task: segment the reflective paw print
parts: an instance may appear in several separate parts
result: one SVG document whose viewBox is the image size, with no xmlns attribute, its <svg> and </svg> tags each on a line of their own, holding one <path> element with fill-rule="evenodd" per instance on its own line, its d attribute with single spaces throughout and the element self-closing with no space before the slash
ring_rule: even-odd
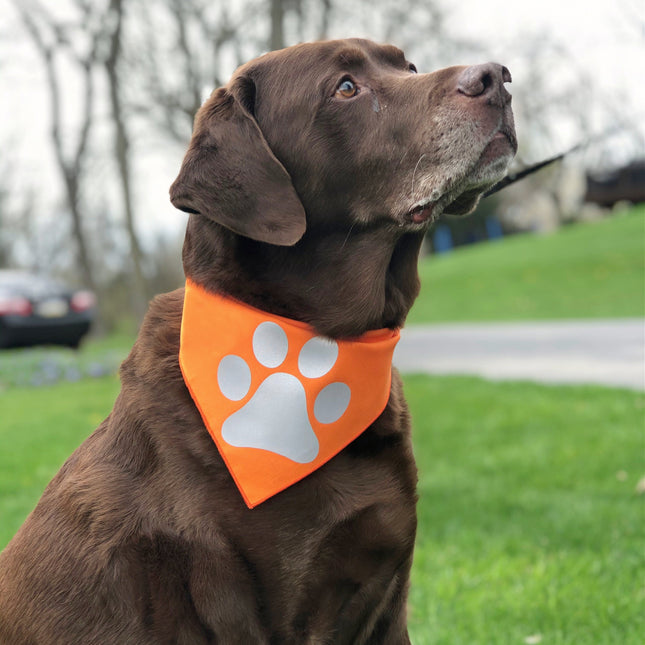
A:
<svg viewBox="0 0 645 645">
<path fill-rule="evenodd" d="M 222 426 L 222 438 L 232 446 L 264 449 L 278 454 L 298 463 L 310 463 L 319 453 L 319 442 L 310 420 L 310 412 L 318 424 L 330 424 L 339 420 L 347 410 L 351 395 L 350 387 L 342 382 L 332 382 L 321 389 L 315 399 L 312 411 L 308 410 L 304 379 L 316 379 L 328 374 L 337 361 L 339 349 L 335 342 L 315 336 L 303 344 L 298 356 L 298 375 L 282 371 L 275 371 L 262 381 L 249 401 L 225 420 Z M 276 370 L 284 363 L 289 350 L 289 340 L 281 326 L 272 322 L 262 322 L 255 330 L 252 340 L 253 354 L 258 363 L 267 368 Z M 231 401 L 241 401 L 249 394 L 254 380 L 250 366 L 241 356 L 231 354 L 223 357 L 218 366 L 217 381 L 222 394 Z"/>
</svg>

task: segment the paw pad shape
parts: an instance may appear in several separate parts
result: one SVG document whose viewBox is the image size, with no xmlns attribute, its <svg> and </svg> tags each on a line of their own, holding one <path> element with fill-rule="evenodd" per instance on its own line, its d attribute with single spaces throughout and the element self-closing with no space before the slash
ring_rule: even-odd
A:
<svg viewBox="0 0 645 645">
<path fill-rule="evenodd" d="M 349 386 L 342 382 L 332 382 L 323 387 L 316 396 L 312 411 L 308 410 L 305 383 L 310 386 L 309 380 L 315 380 L 328 374 L 337 361 L 339 349 L 336 342 L 316 336 L 304 343 L 298 354 L 298 375 L 277 369 L 284 363 L 289 351 L 289 341 L 285 332 L 279 324 L 267 321 L 259 324 L 254 332 L 252 340 L 253 355 L 259 364 L 274 371 L 261 382 L 248 402 L 226 419 L 222 426 L 222 438 L 232 446 L 264 449 L 278 454 L 298 463 L 310 463 L 319 453 L 319 442 L 310 420 L 310 411 L 317 424 L 329 424 L 338 421 L 346 411 L 350 401 L 351 393 Z M 254 381 L 250 366 L 244 358 L 230 353 L 221 359 L 217 372 L 217 380 L 221 393 L 230 401 L 242 401 L 249 393 Z"/>
</svg>

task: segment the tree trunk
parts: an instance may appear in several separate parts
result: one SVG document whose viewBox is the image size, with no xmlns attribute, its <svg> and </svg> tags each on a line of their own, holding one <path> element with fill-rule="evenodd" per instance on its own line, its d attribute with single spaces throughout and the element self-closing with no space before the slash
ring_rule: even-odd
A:
<svg viewBox="0 0 645 645">
<path fill-rule="evenodd" d="M 67 200 L 72 220 L 72 232 L 77 245 L 78 259 L 83 275 L 82 284 L 97 293 L 97 285 L 95 281 L 93 267 L 88 249 L 82 224 L 82 217 L 79 196 L 78 178 L 66 168 L 61 168 L 66 188 Z"/>
<path fill-rule="evenodd" d="M 143 256 L 135 227 L 131 183 L 131 175 L 129 145 L 129 139 L 124 117 L 120 91 L 121 83 L 118 71 L 118 64 L 121 47 L 121 30 L 123 14 L 123 0 L 111 0 L 108 13 L 113 25 L 110 41 L 109 53 L 105 61 L 105 67 L 108 78 L 112 116 L 115 130 L 115 146 L 114 151 L 117 164 L 121 188 L 127 234 L 129 241 L 134 278 L 132 285 L 132 301 L 133 309 L 138 320 L 142 320 L 146 307 L 146 282 L 142 267 L 143 261 Z"/>
<path fill-rule="evenodd" d="M 271 23 L 270 46 L 270 50 L 277 50 L 285 47 L 283 23 L 284 23 L 284 4 L 285 0 L 271 0 Z"/>
</svg>

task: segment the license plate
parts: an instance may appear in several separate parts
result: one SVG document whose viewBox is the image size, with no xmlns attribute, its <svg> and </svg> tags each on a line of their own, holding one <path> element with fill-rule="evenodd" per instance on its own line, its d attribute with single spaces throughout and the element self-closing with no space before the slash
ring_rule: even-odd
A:
<svg viewBox="0 0 645 645">
<path fill-rule="evenodd" d="M 38 304 L 35 310 L 40 317 L 51 318 L 61 317 L 67 314 L 68 310 L 68 305 L 65 299 L 49 299 Z"/>
</svg>

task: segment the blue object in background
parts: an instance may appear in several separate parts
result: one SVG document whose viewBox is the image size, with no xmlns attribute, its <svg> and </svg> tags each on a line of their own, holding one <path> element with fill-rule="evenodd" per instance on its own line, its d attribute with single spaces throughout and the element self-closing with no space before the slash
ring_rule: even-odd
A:
<svg viewBox="0 0 645 645">
<path fill-rule="evenodd" d="M 453 248 L 453 240 L 450 228 L 444 225 L 440 225 L 436 227 L 433 236 L 433 249 L 435 253 L 443 253 L 451 251 Z"/>
<path fill-rule="evenodd" d="M 498 239 L 503 237 L 503 232 L 501 224 L 497 218 L 493 217 L 488 217 L 485 221 L 485 225 L 488 239 Z"/>
</svg>

